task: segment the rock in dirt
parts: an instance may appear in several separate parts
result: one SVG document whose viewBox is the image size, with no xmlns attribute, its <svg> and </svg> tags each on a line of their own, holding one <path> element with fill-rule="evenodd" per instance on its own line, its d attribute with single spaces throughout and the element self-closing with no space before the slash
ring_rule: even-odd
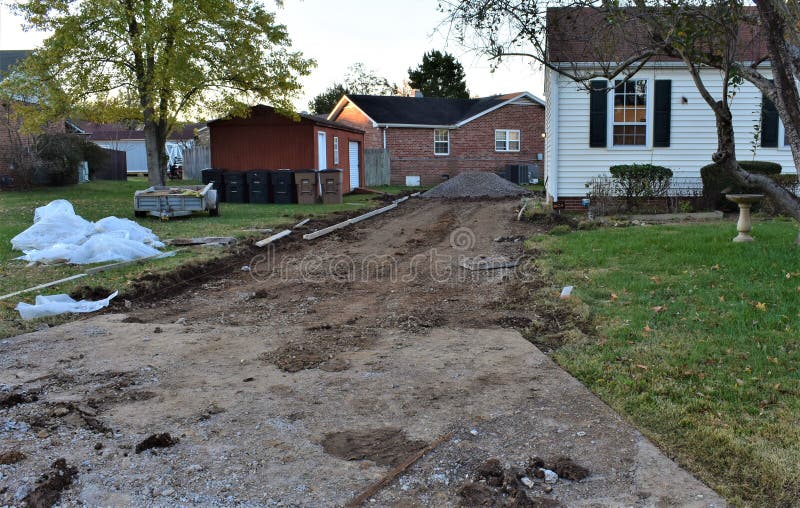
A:
<svg viewBox="0 0 800 508">
<path fill-rule="evenodd" d="M 587 477 L 590 473 L 588 469 L 573 462 L 572 459 L 566 457 L 562 457 L 557 459 L 551 467 L 551 468 L 559 477 L 575 481 L 581 480 Z"/>
<path fill-rule="evenodd" d="M 0 452 L 0 465 L 9 465 L 17 463 L 25 459 L 26 455 L 23 453 L 16 450 L 10 450 L 12 451 Z"/>
<path fill-rule="evenodd" d="M 52 467 L 52 471 L 44 475 L 46 480 L 38 485 L 34 490 L 23 498 L 22 502 L 22 506 L 40 508 L 49 508 L 58 502 L 61 496 L 62 491 L 68 488 L 77 474 L 77 468 L 68 466 L 64 458 L 60 458 L 53 463 Z"/>
<path fill-rule="evenodd" d="M 156 448 L 165 448 L 170 447 L 178 443 L 179 439 L 173 437 L 168 433 L 162 433 L 158 434 L 154 434 L 148 437 L 144 440 L 136 445 L 135 449 L 135 453 L 138 454 L 149 449 Z"/>
<path fill-rule="evenodd" d="M 354 430 L 330 433 L 326 434 L 321 444 L 326 453 L 347 460 L 370 460 L 380 465 L 395 466 L 411 455 L 423 449 L 428 444 L 424 441 L 416 440 L 410 440 L 402 429 L 389 427 L 376 429 Z"/>
<path fill-rule="evenodd" d="M 493 173 L 481 172 L 466 172 L 453 177 L 422 194 L 422 198 L 468 198 L 487 197 L 491 198 L 512 197 L 530 194 L 527 190 Z"/>
</svg>

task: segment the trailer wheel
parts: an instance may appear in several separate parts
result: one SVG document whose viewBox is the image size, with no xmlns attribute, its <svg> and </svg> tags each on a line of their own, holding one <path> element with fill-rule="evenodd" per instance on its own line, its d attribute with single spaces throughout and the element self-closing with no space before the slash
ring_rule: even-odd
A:
<svg viewBox="0 0 800 508">
<path fill-rule="evenodd" d="M 219 208 L 217 207 L 214 208 L 209 210 L 209 215 L 212 217 L 216 217 L 220 215 Z"/>
<path fill-rule="evenodd" d="M 137 217 L 142 218 L 147 216 L 147 212 L 146 211 L 142 211 L 136 210 L 134 211 L 135 217 Z"/>
</svg>

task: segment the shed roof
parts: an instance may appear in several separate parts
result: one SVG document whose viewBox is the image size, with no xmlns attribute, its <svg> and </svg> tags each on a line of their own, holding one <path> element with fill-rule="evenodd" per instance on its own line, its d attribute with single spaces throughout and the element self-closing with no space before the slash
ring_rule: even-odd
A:
<svg viewBox="0 0 800 508">
<path fill-rule="evenodd" d="M 297 113 L 301 120 L 310 122 L 316 125 L 354 132 L 363 134 L 364 130 L 351 125 L 334 121 L 327 119 L 323 116 L 306 113 Z M 256 105 L 251 108 L 251 114 L 249 118 L 257 118 L 258 116 L 275 115 L 282 115 L 271 106 L 263 105 Z M 237 118 L 218 118 L 207 123 L 211 125 L 230 120 L 234 120 Z"/>
<path fill-rule="evenodd" d="M 544 102 L 526 91 L 473 99 L 463 99 L 420 97 L 362 95 L 345 95 L 327 118 L 335 118 L 341 110 L 345 101 L 350 101 L 374 122 L 380 125 L 394 125 L 447 126 L 463 124 L 492 110 L 518 99 L 526 99 L 542 106 Z"/>
</svg>

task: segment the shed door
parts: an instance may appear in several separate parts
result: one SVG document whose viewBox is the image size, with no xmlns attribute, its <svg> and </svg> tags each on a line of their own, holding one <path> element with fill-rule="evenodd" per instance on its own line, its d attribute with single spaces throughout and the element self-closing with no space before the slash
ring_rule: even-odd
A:
<svg viewBox="0 0 800 508">
<path fill-rule="evenodd" d="M 350 189 L 351 191 L 357 187 L 361 187 L 361 183 L 359 179 L 360 174 L 359 167 L 360 167 L 359 160 L 359 155 L 360 151 L 358 142 L 350 141 L 349 144 L 349 173 Z"/>
<path fill-rule="evenodd" d="M 326 133 L 321 131 L 318 134 L 318 170 L 327 169 L 327 152 Z"/>
</svg>

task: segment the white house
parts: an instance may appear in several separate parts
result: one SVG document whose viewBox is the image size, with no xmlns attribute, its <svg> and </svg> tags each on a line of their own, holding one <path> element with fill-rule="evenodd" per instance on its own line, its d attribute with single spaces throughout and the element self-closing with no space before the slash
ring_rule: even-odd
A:
<svg viewBox="0 0 800 508">
<path fill-rule="evenodd" d="M 586 184 L 592 177 L 608 174 L 611 165 L 634 163 L 649 163 L 672 168 L 675 178 L 700 178 L 700 168 L 710 163 L 717 146 L 717 139 L 714 115 L 699 93 L 688 71 L 682 62 L 657 55 L 625 83 L 622 76 L 611 83 L 604 79 L 595 79 L 583 84 L 550 69 L 546 72 L 545 92 L 547 103 L 545 121 L 545 183 L 548 197 L 570 209 L 579 209 L 587 191 Z M 570 17 L 554 22 L 554 13 L 549 11 L 548 44 L 549 60 L 553 65 L 570 73 L 600 71 L 612 62 L 623 61 L 633 48 L 622 43 L 605 46 L 598 40 L 596 11 L 573 9 Z M 762 94 L 747 81 L 736 89 L 731 104 L 733 115 L 738 160 L 761 160 L 780 163 L 786 173 L 795 171 L 790 149 L 784 142 L 783 128 L 771 103 L 762 104 Z M 723 93 L 720 72 L 712 69 L 703 69 L 702 76 L 711 93 L 718 97 Z M 764 46 L 754 37 L 744 35 L 742 51 L 749 51 L 755 59 Z M 769 77 L 769 61 L 758 68 Z"/>
<path fill-rule="evenodd" d="M 144 135 L 143 129 L 137 128 L 132 129 L 120 124 L 95 124 L 81 121 L 80 127 L 88 135 L 88 139 L 103 148 L 124 151 L 126 155 L 127 173 L 132 174 L 147 174 L 147 160 Z M 194 145 L 194 129 L 206 126 L 204 124 L 188 124 L 183 129 L 174 131 L 166 141 L 166 152 L 169 158 L 168 163 L 170 165 L 183 158 L 183 151 Z"/>
</svg>

